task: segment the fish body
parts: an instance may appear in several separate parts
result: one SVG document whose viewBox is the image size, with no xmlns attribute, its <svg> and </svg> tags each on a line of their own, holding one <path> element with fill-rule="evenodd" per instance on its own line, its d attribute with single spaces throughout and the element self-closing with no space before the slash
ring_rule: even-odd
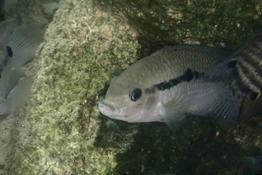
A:
<svg viewBox="0 0 262 175">
<path fill-rule="evenodd" d="M 24 77 L 23 66 L 29 62 L 35 57 L 35 53 L 42 40 L 43 30 L 38 25 L 30 24 L 24 25 L 20 25 L 14 20 L 8 20 L 1 22 L 0 27 L 0 116 L 7 116 L 7 114 L 15 112 L 25 101 L 25 97 L 28 96 L 28 92 L 32 83 L 31 81 L 27 81 L 28 77 Z"/>
<path fill-rule="evenodd" d="M 157 121 L 171 123 L 182 120 L 187 114 L 191 114 L 204 117 L 211 117 L 226 120 L 230 120 L 234 119 L 238 116 L 241 103 L 243 98 L 234 96 L 230 88 L 226 86 L 224 77 L 228 75 L 227 71 L 220 70 L 220 73 L 216 73 L 216 78 L 209 78 L 206 74 L 221 62 L 223 62 L 232 53 L 226 50 L 190 45 L 183 46 L 174 46 L 166 47 L 138 61 L 125 70 L 120 76 L 112 79 L 108 90 L 104 99 L 99 102 L 99 109 L 101 113 L 111 118 L 131 122 L 148 122 Z"/>
<path fill-rule="evenodd" d="M 29 25 L 15 26 L 13 21 L 9 21 L 11 22 L 4 23 L 5 25 L 0 26 L 0 30 L 4 31 L 0 37 L 1 41 L 0 40 L 0 45 L 2 49 L 2 56 L 0 59 L 1 61 L 0 66 L 1 64 L 0 93 L 0 98 L 6 98 L 8 94 L 16 84 L 19 79 L 24 75 L 21 69 L 24 65 L 32 60 L 38 47 L 42 40 L 42 33 L 39 27 L 34 25 Z M 9 31 L 10 27 L 15 27 L 13 28 Z"/>
</svg>

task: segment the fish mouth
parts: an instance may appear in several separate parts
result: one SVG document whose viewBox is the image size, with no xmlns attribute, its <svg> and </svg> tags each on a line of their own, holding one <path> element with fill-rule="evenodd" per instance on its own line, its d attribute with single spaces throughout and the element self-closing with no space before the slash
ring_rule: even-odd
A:
<svg viewBox="0 0 262 175">
<path fill-rule="evenodd" d="M 100 100 L 98 104 L 99 111 L 104 115 L 112 119 L 125 121 L 126 119 L 127 121 L 128 117 L 127 115 L 123 115 L 121 114 L 121 110 L 115 107 L 114 106 L 112 103 L 107 102 L 104 100 Z"/>
<path fill-rule="evenodd" d="M 109 103 L 104 100 L 100 100 L 98 104 L 99 111 L 104 115 L 109 117 L 112 118 L 113 118 L 113 116 L 119 115 L 118 112 L 119 114 L 119 110 L 116 109 L 113 105 Z"/>
</svg>

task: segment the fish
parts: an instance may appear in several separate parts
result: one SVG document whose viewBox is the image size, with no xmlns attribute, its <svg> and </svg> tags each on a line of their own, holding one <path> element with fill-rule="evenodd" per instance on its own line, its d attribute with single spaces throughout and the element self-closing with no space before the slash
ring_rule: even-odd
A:
<svg viewBox="0 0 262 175">
<path fill-rule="evenodd" d="M 233 52 L 226 49 L 215 48 L 193 45 L 184 45 L 180 46 L 168 46 L 163 48 L 148 56 L 141 59 L 127 68 L 122 74 L 112 79 L 108 89 L 104 98 L 99 101 L 98 106 L 99 111 L 104 115 L 112 119 L 125 121 L 130 123 L 149 122 L 155 122 L 176 123 L 190 115 L 199 116 L 205 118 L 224 121 L 234 121 L 238 117 L 243 99 L 241 96 L 235 96 L 230 88 L 226 84 L 225 77 L 231 78 L 230 71 L 222 70 L 213 75 L 209 76 L 209 72 L 221 63 L 226 61 Z"/>
<path fill-rule="evenodd" d="M 6 30 L 10 28 L 4 25 L 5 30 L 0 28 L 0 30 L 6 31 L 3 35 L 7 35 L 6 37 L 0 36 L 0 39 L 3 39 L 2 42 L 0 40 L 0 46 L 3 48 L 2 51 L 3 52 L 0 65 L 1 69 L 0 88 L 0 98 L 6 98 L 8 94 L 13 88 L 17 83 L 17 82 L 23 75 L 22 67 L 31 61 L 34 57 L 36 51 L 42 40 L 43 33 L 39 26 L 32 24 L 28 25 L 23 25 L 14 27 L 13 31 L 8 35 L 8 33 Z M 9 24 L 13 27 L 13 23 L 8 23 Z"/>
<path fill-rule="evenodd" d="M 32 83 L 28 80 L 31 77 L 26 77 L 24 70 L 24 66 L 31 62 L 35 58 L 36 52 L 43 39 L 43 28 L 36 24 L 26 24 L 20 25 L 16 20 L 10 19 L 11 20 L 6 20 L 0 23 L 0 118 L 2 119 L 18 110 L 25 102 L 27 98 L 31 88 Z"/>
<path fill-rule="evenodd" d="M 237 94 L 245 96 L 248 96 L 252 99 L 257 99 L 261 96 L 262 90 L 262 32 L 256 34 L 244 45 L 239 49 L 231 56 L 227 65 L 234 75 L 234 79 L 231 83 L 231 85 L 233 89 Z"/>
<path fill-rule="evenodd" d="M 211 76 L 215 76 L 216 72 L 222 70 L 227 73 L 224 73 L 226 82 L 226 86 L 229 86 L 235 95 L 240 96 L 244 99 L 241 109 L 241 113 L 238 119 L 248 119 L 253 116 L 258 117 L 262 115 L 262 111 L 261 107 L 262 103 L 262 95 L 261 97 L 262 89 L 262 33 L 260 32 L 255 34 L 251 37 L 238 49 L 227 59 L 219 64 L 212 70 L 208 74 Z"/>
</svg>

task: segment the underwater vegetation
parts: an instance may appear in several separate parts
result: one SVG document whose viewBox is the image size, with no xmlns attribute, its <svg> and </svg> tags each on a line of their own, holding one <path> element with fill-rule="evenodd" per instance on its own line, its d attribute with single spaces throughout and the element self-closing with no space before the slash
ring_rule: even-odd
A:
<svg viewBox="0 0 262 175">
<path fill-rule="evenodd" d="M 5 164 L 0 166 L 3 174 L 25 174 L 30 175 L 37 174 L 111 174 L 115 175 L 130 174 L 154 174 L 158 175 L 167 174 L 183 175 L 192 174 L 200 175 L 211 174 L 236 175 L 253 174 L 246 166 L 246 161 L 243 157 L 261 155 L 261 118 L 254 118 L 226 129 L 214 123 L 204 122 L 197 119 L 188 119 L 172 130 L 160 123 L 132 124 L 107 119 L 99 113 L 97 103 L 100 97 L 104 96 L 110 80 L 140 58 L 166 45 L 192 43 L 211 46 L 231 48 L 239 48 L 252 33 L 261 28 L 262 2 L 254 0 L 246 2 L 237 0 L 227 1 L 212 1 L 208 0 L 198 1 L 178 1 L 150 0 L 146 1 L 136 0 L 132 1 L 124 0 L 63 0 L 46 31 L 43 42 L 39 51 L 39 60 L 34 70 L 37 69 L 32 91 L 32 97 L 17 119 L 11 134 L 10 152 L 5 160 Z M 23 18 L 44 20 L 37 10 L 26 11 L 28 4 L 35 6 L 43 1 L 21 0 L 17 12 L 24 14 Z"/>
</svg>

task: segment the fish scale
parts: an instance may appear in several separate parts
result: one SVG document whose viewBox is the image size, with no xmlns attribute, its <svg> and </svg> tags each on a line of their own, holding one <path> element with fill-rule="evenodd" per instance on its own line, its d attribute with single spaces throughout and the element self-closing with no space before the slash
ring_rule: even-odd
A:
<svg viewBox="0 0 262 175">
<path fill-rule="evenodd" d="M 123 77 L 130 77 L 127 83 L 134 84 L 137 80 L 141 79 L 145 87 L 151 86 L 154 84 L 174 78 L 174 75 L 178 75 L 183 73 L 188 67 L 195 69 L 199 71 L 204 71 L 208 70 L 210 65 L 214 65 L 216 61 L 213 59 L 207 58 L 215 55 L 210 56 L 211 51 L 207 51 L 199 52 L 199 46 L 177 46 L 175 47 L 167 47 L 158 52 L 151 55 L 140 60 L 133 65 L 127 70 L 123 73 Z M 145 71 L 136 72 L 141 69 Z M 175 57 L 182 58 L 177 60 Z M 159 56 L 162 59 L 158 59 Z M 151 77 L 152 74 L 155 77 Z"/>
</svg>

